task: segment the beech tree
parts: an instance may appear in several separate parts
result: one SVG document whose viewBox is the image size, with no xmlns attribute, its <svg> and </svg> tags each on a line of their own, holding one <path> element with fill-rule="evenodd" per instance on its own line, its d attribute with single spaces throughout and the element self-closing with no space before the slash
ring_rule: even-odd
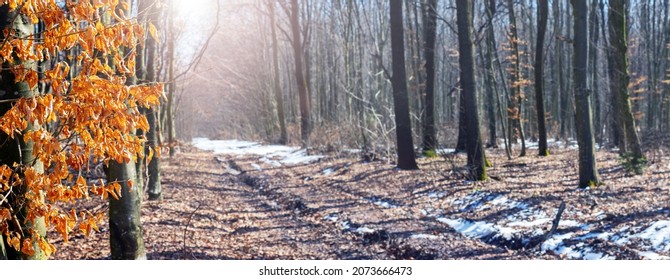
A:
<svg viewBox="0 0 670 280">
<path fill-rule="evenodd" d="M 642 174 L 646 161 L 641 146 L 634 118 L 631 109 L 631 105 L 628 91 L 630 78 L 628 72 L 628 55 L 627 51 L 628 21 L 628 9 L 629 5 L 628 0 L 611 0 L 609 7 L 609 30 L 611 55 L 608 60 L 610 69 L 610 88 L 615 111 L 614 116 L 615 128 L 619 137 L 618 145 L 620 154 L 629 162 L 634 172 L 638 174 Z"/>
<path fill-rule="evenodd" d="M 537 17 L 538 33 L 536 46 L 535 67 L 535 80 L 536 104 L 538 127 L 539 140 L 538 147 L 538 154 L 541 156 L 545 156 L 549 155 L 547 144 L 547 134 L 545 121 L 544 92 L 544 42 L 547 25 L 548 9 L 548 1 L 542 0 L 538 0 L 538 19 Z"/>
<path fill-rule="evenodd" d="M 297 0 L 291 0 L 290 5 L 290 21 L 292 40 L 293 53 L 295 72 L 295 78 L 298 91 L 300 113 L 301 133 L 301 141 L 303 146 L 305 147 L 309 146 L 309 137 L 311 129 L 311 121 L 310 106 L 307 82 L 304 75 L 304 70 L 303 70 L 305 61 L 303 58 L 304 51 L 303 46 L 303 40 L 301 39 L 299 6 Z"/>
<path fill-rule="evenodd" d="M 573 24 L 574 34 L 574 40 L 573 44 L 574 48 L 573 65 L 574 86 L 576 118 L 575 121 L 577 132 L 577 139 L 579 147 L 579 187 L 595 186 L 601 183 L 596 165 L 595 144 L 593 130 L 592 111 L 590 99 L 590 94 L 587 83 L 588 34 L 588 22 L 587 15 L 588 11 L 586 1 L 576 0 L 571 0 L 573 8 L 574 20 Z"/>
<path fill-rule="evenodd" d="M 479 119 L 477 106 L 476 81 L 474 67 L 474 60 L 473 27 L 473 9 L 471 1 L 465 0 L 456 0 L 459 49 L 460 80 L 462 92 L 461 96 L 464 100 L 464 106 L 466 118 L 466 125 L 465 129 L 467 137 L 466 149 L 468 166 L 472 169 L 472 172 L 476 180 L 487 180 L 486 172 L 485 153 L 479 127 Z"/>
<path fill-rule="evenodd" d="M 423 44 L 425 60 L 424 67 L 426 77 L 425 94 L 424 101 L 425 111 L 423 115 L 423 148 L 424 152 L 433 151 L 437 148 L 437 138 L 435 124 L 435 107 L 434 103 L 435 83 L 435 52 L 436 40 L 437 0 L 426 0 L 423 4 L 423 18 L 424 24 L 423 28 L 424 36 L 424 44 Z"/>
<path fill-rule="evenodd" d="M 403 27 L 402 0 L 391 0 L 390 8 L 391 41 L 392 55 L 393 75 L 391 80 L 393 87 L 393 100 L 395 116 L 396 128 L 397 154 L 398 158 L 397 165 L 399 169 L 408 170 L 418 169 L 415 157 L 412 134 L 410 117 L 405 66 L 404 36 Z"/>
<path fill-rule="evenodd" d="M 97 225 L 104 216 L 104 212 L 81 209 L 64 210 L 60 207 L 54 207 L 55 203 L 70 203 L 95 196 L 102 198 L 125 196 L 133 200 L 131 193 L 136 193 L 139 187 L 135 182 L 135 162 L 144 156 L 141 139 L 132 133 L 137 129 L 148 130 L 150 125 L 138 109 L 157 105 L 162 94 L 162 85 L 128 84 L 135 71 L 136 44 L 144 32 L 134 19 L 125 18 L 132 13 L 129 1 L 121 1 L 112 6 L 101 2 L 77 1 L 57 2 L 46 0 L 7 0 L 0 8 L 0 20 L 3 31 L 0 55 L 3 62 L 2 78 L 3 90 L 0 94 L 0 228 L 6 258 L 45 259 L 56 249 L 46 238 L 45 230 L 56 230 L 66 242 L 72 230 L 77 229 L 86 234 L 98 230 Z M 90 160 L 101 162 L 115 170 L 114 165 L 125 165 L 124 174 L 111 174 L 111 180 L 90 182 L 83 178 L 82 171 L 90 168 Z M 64 53 L 76 53 L 69 62 L 61 59 Z M 100 11 L 105 11 L 116 19 L 111 23 Z M 38 61 L 42 65 L 39 74 L 34 67 Z M 38 22 L 42 27 L 34 34 Z M 38 86 L 46 90 L 37 92 Z"/>
</svg>

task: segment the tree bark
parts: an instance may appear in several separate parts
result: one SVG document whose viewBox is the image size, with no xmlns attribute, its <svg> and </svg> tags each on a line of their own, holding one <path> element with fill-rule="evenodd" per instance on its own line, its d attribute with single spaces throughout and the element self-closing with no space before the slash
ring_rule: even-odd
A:
<svg viewBox="0 0 670 280">
<path fill-rule="evenodd" d="M 577 139 L 579 147 L 579 187 L 586 187 L 600 185 L 600 179 L 596 165 L 595 146 L 590 97 L 587 83 L 588 35 L 587 2 L 580 0 L 571 0 L 573 8 L 574 20 L 573 31 L 574 29 L 574 48 L 573 65 L 574 87 L 576 108 L 576 116 L 575 123 L 577 131 Z"/>
<path fill-rule="evenodd" d="M 299 98 L 299 104 L 301 123 L 301 143 L 303 147 L 309 147 L 309 137 L 311 130 L 310 112 L 306 80 L 305 81 L 303 66 L 304 61 L 303 60 L 302 42 L 301 38 L 299 18 L 299 8 L 297 0 L 291 0 L 291 8 L 290 21 L 292 37 L 292 45 L 294 54 L 295 74 Z"/>
<path fill-rule="evenodd" d="M 397 168 L 404 170 L 413 170 L 418 168 L 415 158 L 412 135 L 407 86 L 405 66 L 404 35 L 403 27 L 402 0 L 391 0 L 390 5 L 391 43 L 392 53 L 392 64 L 393 74 L 392 78 L 393 98 L 396 126 L 397 156 L 398 154 Z"/>
<path fill-rule="evenodd" d="M 274 93 L 277 109 L 277 114 L 280 130 L 280 135 L 279 144 L 285 145 L 288 141 L 284 109 L 283 95 L 281 89 L 279 66 L 279 50 L 276 32 L 275 7 L 275 1 L 267 1 L 270 11 L 270 22 L 272 42 L 273 70 L 273 85 Z"/>
<path fill-rule="evenodd" d="M 426 75 L 425 95 L 424 106 L 425 108 L 422 133 L 423 133 L 423 148 L 424 152 L 433 151 L 437 148 L 437 139 L 435 125 L 435 106 L 434 102 L 435 82 L 435 62 L 436 26 L 437 12 L 436 14 L 437 0 L 426 0 L 423 7 L 424 51 L 425 61 L 424 68 Z"/>
<path fill-rule="evenodd" d="M 615 115 L 616 128 L 620 138 L 619 144 L 620 154 L 629 160 L 634 172 L 641 175 L 646 163 L 641 147 L 640 140 L 637 131 L 635 121 L 632 114 L 628 87 L 630 79 L 628 72 L 627 41 L 628 29 L 628 12 L 629 4 L 628 0 L 610 0 L 609 11 L 609 26 L 611 53 L 609 60 L 610 62 L 610 88 L 614 97 Z"/>
<path fill-rule="evenodd" d="M 487 180 L 485 158 L 482 140 L 480 133 L 478 112 L 477 107 L 476 82 L 474 67 L 474 47 L 472 39 L 473 12 L 471 3 L 467 0 L 456 0 L 459 52 L 460 77 L 462 92 L 462 97 L 465 101 L 466 124 L 467 140 L 467 162 L 476 180 Z"/>
<path fill-rule="evenodd" d="M 33 141 L 25 142 L 23 135 L 15 135 L 13 139 L 0 130 L 0 165 L 7 165 L 11 167 L 15 164 L 22 166 L 21 170 L 26 167 L 31 167 L 41 174 L 44 170 L 43 164 L 35 159 L 33 153 Z M 24 68 L 35 70 L 36 65 L 34 61 L 22 61 L 15 57 L 13 65 L 3 60 L 0 81 L 0 100 L 10 100 L 16 98 L 30 98 L 36 96 L 36 88 L 30 88 L 27 82 L 16 82 L 14 74 L 11 69 L 18 65 Z M 46 229 L 43 217 L 31 221 L 25 218 L 27 204 L 22 202 L 25 196 L 29 194 L 24 186 L 13 187 L 13 194 L 7 194 L 7 203 L 21 213 L 15 213 L 19 220 L 20 228 L 10 228 L 14 231 L 20 232 L 22 236 L 31 236 L 32 231 L 41 236 L 46 236 Z M 19 11 L 10 11 L 7 4 L 0 6 L 0 30 L 6 30 L 13 29 L 17 38 L 30 38 L 34 33 L 34 26 L 28 17 L 19 13 Z M 26 255 L 7 246 L 3 255 L 8 259 L 47 259 L 46 255 L 40 248 L 35 241 L 32 245 L 35 252 L 33 255 Z M 0 117 L 13 107 L 13 102 L 0 102 Z M 29 123 L 27 127 L 22 133 L 35 129 L 34 125 Z M 0 41 L 13 40 L 0 33 Z M 21 171 L 18 176 L 22 176 Z"/>
<path fill-rule="evenodd" d="M 549 156 L 549 151 L 547 145 L 547 138 L 545 114 L 544 97 L 543 86 L 544 88 L 544 42 L 547 25 L 548 9 L 548 1 L 542 0 L 538 0 L 538 16 L 537 20 L 538 28 L 538 32 L 536 48 L 535 65 L 535 79 L 536 101 L 537 120 L 538 124 L 539 145 L 538 154 L 541 156 Z"/>
<path fill-rule="evenodd" d="M 128 163 L 119 163 L 115 161 L 110 161 L 107 174 L 108 182 L 118 182 L 121 186 L 121 192 L 122 196 L 118 199 L 110 197 L 109 202 L 110 251 L 113 259 L 137 260 L 142 259 L 146 259 L 146 255 L 140 218 L 140 213 L 141 195 L 136 187 L 131 187 L 137 185 L 135 181 L 136 175 L 135 165 Z"/>
</svg>

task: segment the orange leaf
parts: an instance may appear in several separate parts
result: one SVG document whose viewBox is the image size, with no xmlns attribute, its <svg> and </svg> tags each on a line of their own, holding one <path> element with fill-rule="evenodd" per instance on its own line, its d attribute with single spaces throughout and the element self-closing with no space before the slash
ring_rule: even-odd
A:
<svg viewBox="0 0 670 280">
<path fill-rule="evenodd" d="M 151 23 L 149 23 L 149 30 L 150 34 L 155 41 L 159 41 L 159 37 L 158 36 L 156 27 Z"/>
</svg>

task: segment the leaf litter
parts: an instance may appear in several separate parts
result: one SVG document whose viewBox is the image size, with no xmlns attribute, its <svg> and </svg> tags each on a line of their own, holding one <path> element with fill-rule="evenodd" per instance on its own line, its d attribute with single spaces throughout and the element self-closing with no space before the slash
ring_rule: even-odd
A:
<svg viewBox="0 0 670 280">
<path fill-rule="evenodd" d="M 419 158 L 420 171 L 401 171 L 385 161 L 361 161 L 355 151 L 332 155 L 312 155 L 298 148 L 234 140 L 221 141 L 199 138 L 174 158 L 163 160 L 163 176 L 164 202 L 144 201 L 142 216 L 148 259 L 668 259 L 670 255 L 670 173 L 664 159 L 652 160 L 645 176 L 631 176 L 621 167 L 616 154 L 603 150 L 597 152 L 600 173 L 606 185 L 586 190 L 577 189 L 575 150 L 554 144 L 551 157 L 528 156 L 507 161 L 502 149 L 488 150 L 488 156 L 495 165 L 488 172 L 500 179 L 473 183 L 457 168 L 465 164 L 465 155 L 446 155 L 440 158 Z M 63 243 L 57 235 L 50 236 L 58 245 L 55 259 L 109 259 L 107 223 L 102 223 L 100 232 L 87 238 L 77 234 L 70 243 Z M 555 231 L 547 236 L 561 200 L 568 205 Z M 226 172 L 232 166 L 238 173 Z"/>
</svg>

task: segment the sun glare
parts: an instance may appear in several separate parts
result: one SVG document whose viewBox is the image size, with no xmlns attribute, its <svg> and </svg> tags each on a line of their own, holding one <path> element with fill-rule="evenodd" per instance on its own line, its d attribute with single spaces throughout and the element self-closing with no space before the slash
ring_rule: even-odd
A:
<svg viewBox="0 0 670 280">
<path fill-rule="evenodd" d="M 174 8 L 179 17 L 185 18 L 190 21 L 191 20 L 199 20 L 208 21 L 211 19 L 213 19 L 217 10 L 217 0 L 174 0 Z"/>
</svg>

